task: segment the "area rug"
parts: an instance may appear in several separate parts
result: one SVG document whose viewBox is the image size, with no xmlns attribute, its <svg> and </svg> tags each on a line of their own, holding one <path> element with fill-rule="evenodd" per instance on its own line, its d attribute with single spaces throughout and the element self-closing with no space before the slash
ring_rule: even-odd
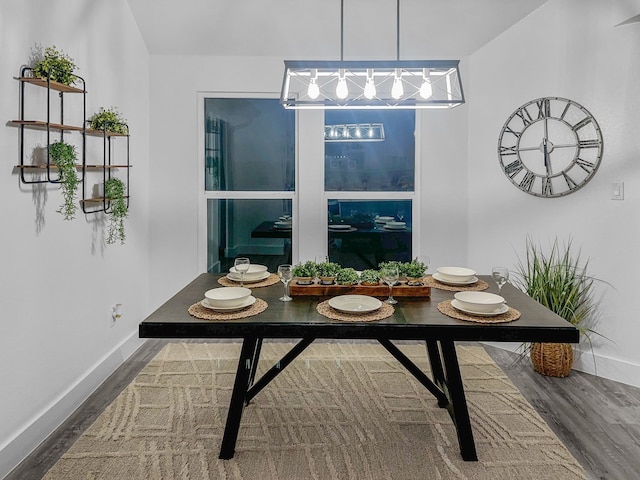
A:
<svg viewBox="0 0 640 480">
<path fill-rule="evenodd" d="M 45 480 L 160 479 L 208 480 L 213 479 L 274 480 L 345 479 L 374 480 L 430 479 L 481 480 L 546 479 L 585 479 L 585 472 L 526 400 L 481 347 L 458 347 L 459 356 L 479 460 L 465 463 L 460 456 L 455 429 L 446 410 L 438 407 L 435 399 L 378 344 L 313 344 L 272 382 L 245 409 L 233 460 L 217 459 L 240 348 L 240 344 L 178 343 L 166 345 L 163 349 L 46 474 Z M 287 351 L 289 344 L 264 344 L 260 367 L 264 371 Z M 429 370 L 424 346 L 411 344 L 399 347 L 424 370 Z"/>
</svg>

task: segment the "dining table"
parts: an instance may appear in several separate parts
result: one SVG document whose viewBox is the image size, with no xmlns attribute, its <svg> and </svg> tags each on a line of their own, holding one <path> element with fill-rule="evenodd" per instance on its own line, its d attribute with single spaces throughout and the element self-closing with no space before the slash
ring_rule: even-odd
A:
<svg viewBox="0 0 640 480">
<path fill-rule="evenodd" d="M 318 339 L 345 339 L 378 342 L 432 394 L 438 405 L 448 410 L 457 431 L 458 445 L 462 458 L 467 461 L 478 460 L 456 349 L 456 342 L 545 342 L 578 343 L 580 334 L 576 327 L 540 304 L 511 284 L 506 284 L 500 292 L 509 307 L 519 314 L 516 320 L 500 323 L 488 323 L 462 320 L 443 313 L 439 307 L 453 299 L 455 290 L 431 287 L 429 296 L 399 296 L 390 316 L 376 321 L 345 321 L 333 319 L 321 314 L 318 307 L 327 297 L 311 295 L 294 295 L 292 301 L 284 302 L 279 300 L 283 293 L 283 285 L 279 283 L 252 289 L 252 296 L 266 303 L 267 308 L 255 315 L 227 320 L 207 320 L 194 317 L 189 312 L 190 307 L 201 302 L 207 289 L 221 288 L 221 274 L 202 273 L 158 308 L 139 324 L 139 337 L 144 338 L 197 339 L 242 339 L 230 403 L 218 458 L 229 459 L 233 457 L 241 423 L 243 410 L 250 407 L 250 402 L 308 346 Z M 292 347 L 284 357 L 256 378 L 262 344 L 266 339 L 291 339 Z M 431 371 L 424 371 L 402 352 L 397 344 L 406 341 L 420 342 L 425 346 Z M 497 293 L 497 288 L 489 276 L 478 275 L 478 280 L 486 283 L 486 292 Z"/>
</svg>

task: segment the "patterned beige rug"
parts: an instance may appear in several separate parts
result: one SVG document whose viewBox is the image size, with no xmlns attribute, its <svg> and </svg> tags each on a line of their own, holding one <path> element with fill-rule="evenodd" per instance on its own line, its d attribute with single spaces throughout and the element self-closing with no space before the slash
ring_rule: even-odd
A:
<svg viewBox="0 0 640 480">
<path fill-rule="evenodd" d="M 435 399 L 379 345 L 313 344 L 245 408 L 234 459 L 225 461 L 217 459 L 240 346 L 236 344 L 178 344 L 167 345 L 43 478 L 48 480 L 153 479 L 241 479 L 245 480 L 330 479 L 386 480 L 417 479 L 538 479 L 568 480 L 585 478 L 583 469 L 481 347 L 459 347 L 460 359 L 479 458 L 479 462 L 465 462 L 460 458 L 455 430 L 446 410 L 438 408 Z M 264 344 L 261 368 L 266 369 L 288 349 L 287 344 Z M 429 369 L 425 349 L 420 345 L 401 345 L 401 349 L 425 369 Z"/>
</svg>

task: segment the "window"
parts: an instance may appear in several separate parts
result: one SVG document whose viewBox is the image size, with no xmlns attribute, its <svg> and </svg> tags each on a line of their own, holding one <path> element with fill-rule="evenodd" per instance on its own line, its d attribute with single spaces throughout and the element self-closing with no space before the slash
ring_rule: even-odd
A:
<svg viewBox="0 0 640 480">
<path fill-rule="evenodd" d="M 371 268 L 377 269 L 380 262 L 391 260 L 410 261 L 414 250 L 413 227 L 416 171 L 415 164 L 415 112 L 408 110 L 345 110 L 326 110 L 325 115 L 325 194 L 327 200 L 327 248 L 329 260 L 360 270 Z M 387 221 L 397 222 L 387 225 Z"/>
<path fill-rule="evenodd" d="M 207 257 L 207 272 L 226 272 L 236 256 L 248 256 L 253 262 L 267 265 L 270 271 L 276 271 L 277 265 L 291 262 L 291 226 L 281 222 L 281 217 L 291 218 L 295 186 L 295 121 L 294 112 L 282 108 L 277 99 L 263 98 L 204 98 L 204 189 L 206 201 Z"/>
</svg>

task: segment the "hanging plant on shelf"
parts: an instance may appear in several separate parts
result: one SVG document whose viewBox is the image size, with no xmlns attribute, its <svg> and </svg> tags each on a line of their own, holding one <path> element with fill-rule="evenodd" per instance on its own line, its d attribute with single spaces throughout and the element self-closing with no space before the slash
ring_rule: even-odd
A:
<svg viewBox="0 0 640 480">
<path fill-rule="evenodd" d="M 44 53 L 38 53 L 35 57 L 35 62 L 33 66 L 33 71 L 36 76 L 44 80 L 48 79 L 67 85 L 71 85 L 78 79 L 74 73 L 76 66 L 73 59 L 54 46 L 45 48 Z"/>
<path fill-rule="evenodd" d="M 59 171 L 59 182 L 61 186 L 64 202 L 58 211 L 63 215 L 65 220 L 74 220 L 77 207 L 75 202 L 76 196 L 76 192 L 79 182 L 76 163 L 77 155 L 74 146 L 61 141 L 49 145 L 49 154 L 52 164 L 56 165 Z"/>
<path fill-rule="evenodd" d="M 100 110 L 89 119 L 89 124 L 91 129 L 116 133 L 124 135 L 128 135 L 128 126 L 125 120 L 115 107 L 113 107 L 106 109 L 100 106 Z"/>
<path fill-rule="evenodd" d="M 124 244 L 125 237 L 124 220 L 128 215 L 128 209 L 125 197 L 125 186 L 121 179 L 115 178 L 110 178 L 105 183 L 105 195 L 110 203 L 110 208 L 108 212 L 109 222 L 107 233 L 106 243 L 111 244 L 115 243 L 116 239 L 119 239 L 121 244 Z"/>
</svg>

